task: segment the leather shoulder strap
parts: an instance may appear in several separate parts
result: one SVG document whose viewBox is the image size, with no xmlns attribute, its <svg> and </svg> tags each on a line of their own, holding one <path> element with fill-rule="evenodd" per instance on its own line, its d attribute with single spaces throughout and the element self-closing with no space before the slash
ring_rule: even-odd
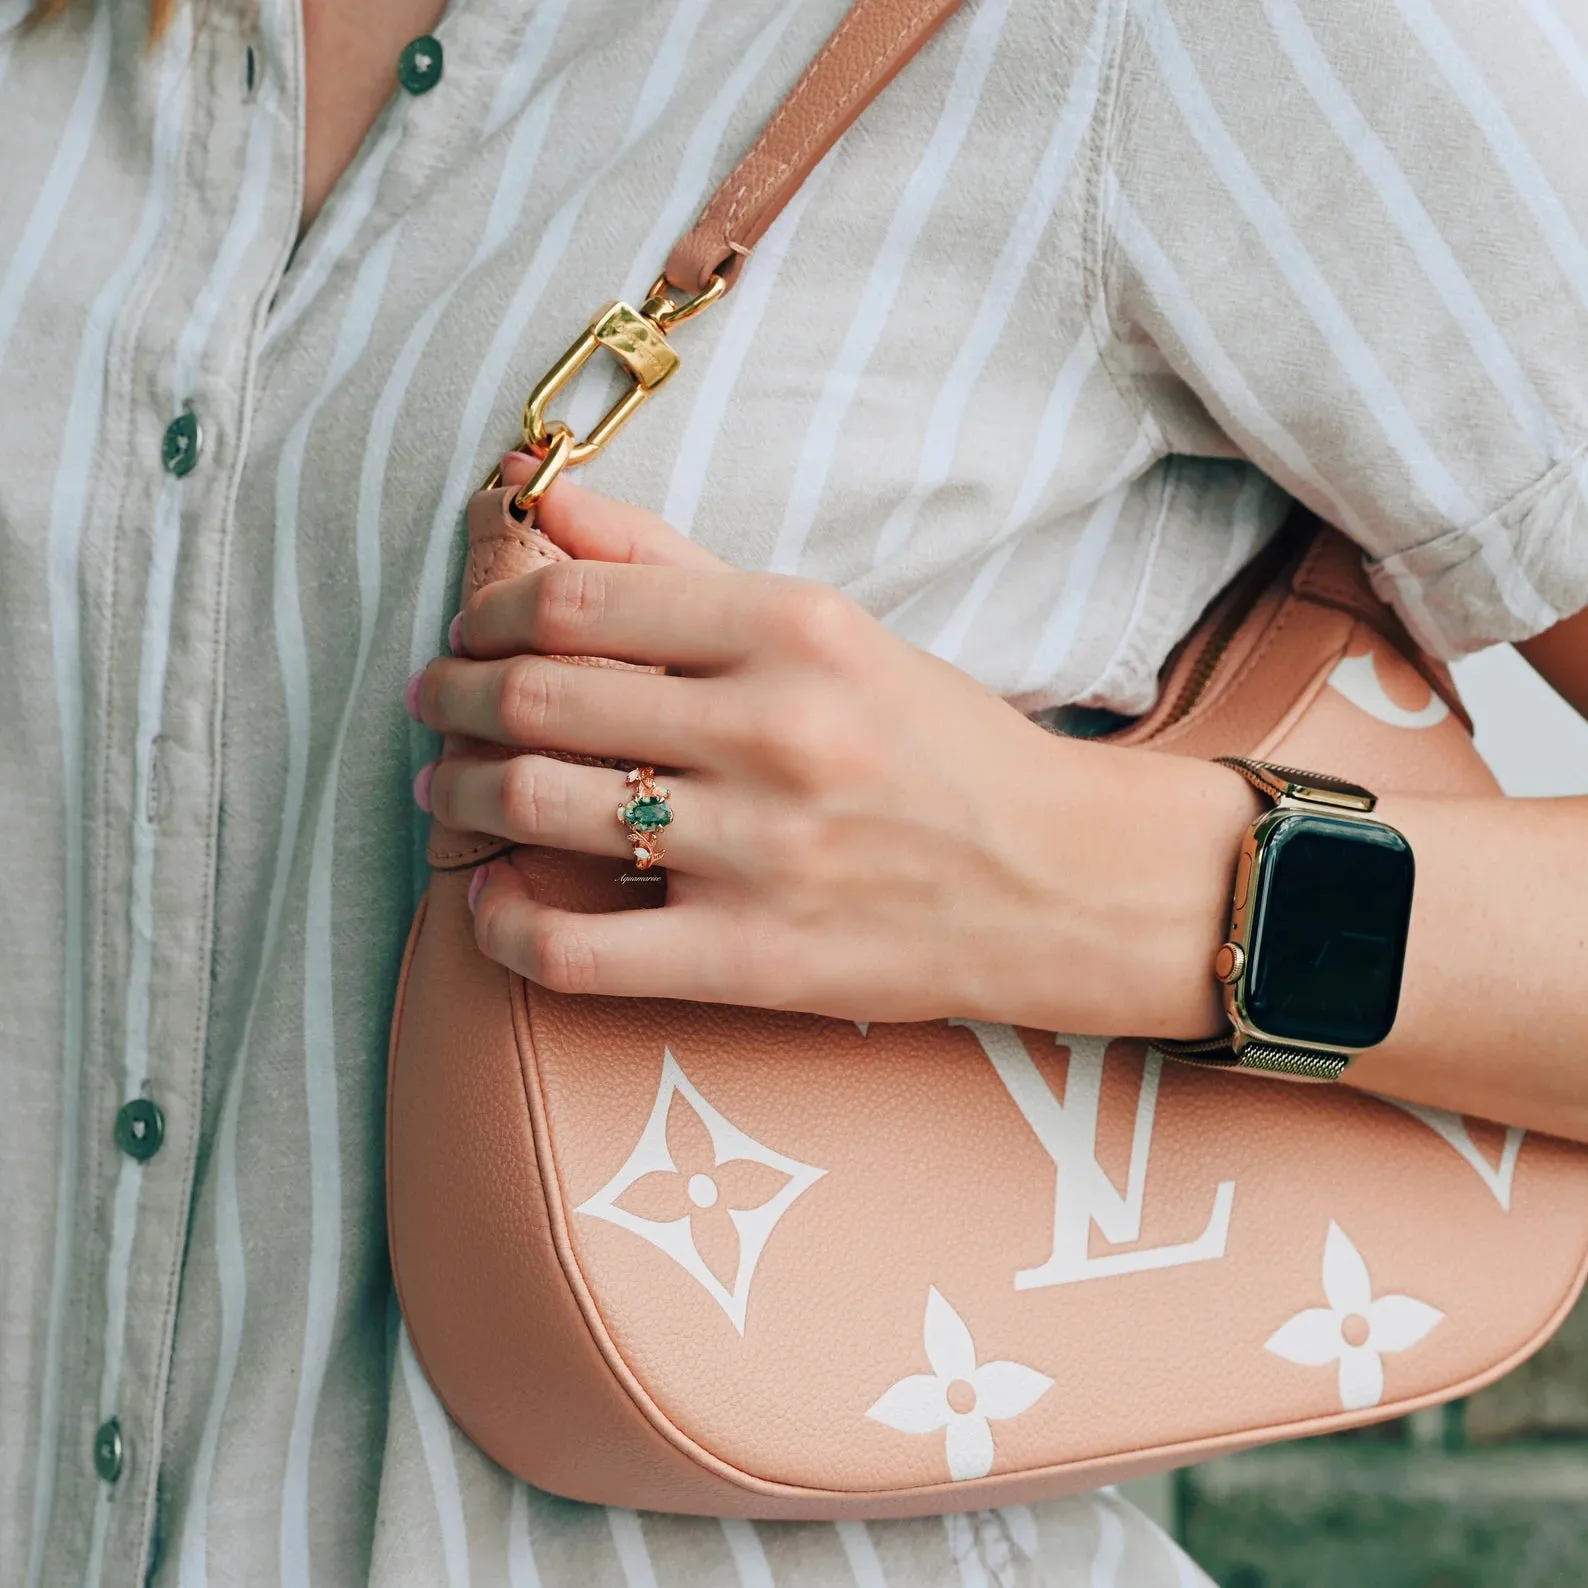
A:
<svg viewBox="0 0 1588 1588">
<path fill-rule="evenodd" d="M 694 227 L 675 246 L 666 265 L 666 278 L 674 287 L 693 294 L 705 289 L 716 274 L 731 285 L 743 261 L 819 161 L 878 94 L 949 17 L 962 0 L 857 0 L 765 127 L 757 140 L 714 194 Z"/>
</svg>

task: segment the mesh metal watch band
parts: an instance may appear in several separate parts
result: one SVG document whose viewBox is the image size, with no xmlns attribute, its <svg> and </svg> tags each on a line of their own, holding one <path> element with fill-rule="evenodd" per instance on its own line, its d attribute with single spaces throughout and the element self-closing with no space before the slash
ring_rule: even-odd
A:
<svg viewBox="0 0 1588 1588">
<path fill-rule="evenodd" d="M 1369 790 L 1343 779 L 1240 757 L 1227 756 L 1216 758 L 1216 763 L 1236 771 L 1263 794 L 1276 801 L 1286 798 L 1318 804 L 1326 808 L 1349 808 L 1364 812 L 1372 812 L 1377 802 L 1376 796 Z"/>
<path fill-rule="evenodd" d="M 1336 1082 L 1347 1068 L 1351 1056 L 1343 1053 L 1293 1047 L 1263 1042 L 1248 1043 L 1237 1055 L 1229 1037 L 1199 1042 L 1151 1041 L 1150 1047 L 1178 1061 L 1218 1069 L 1246 1069 L 1284 1075 L 1293 1079 L 1320 1082 Z"/>
</svg>

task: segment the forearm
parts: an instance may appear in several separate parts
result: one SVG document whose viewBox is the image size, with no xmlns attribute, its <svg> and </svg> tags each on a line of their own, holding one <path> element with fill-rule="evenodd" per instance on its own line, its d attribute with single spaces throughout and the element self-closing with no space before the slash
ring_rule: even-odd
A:
<svg viewBox="0 0 1588 1588">
<path fill-rule="evenodd" d="M 1391 1038 L 1353 1063 L 1347 1078 L 1363 1088 L 1588 1141 L 1588 799 L 1420 798 L 1390 796 L 1381 801 L 1380 812 L 1408 836 L 1417 860 L 1417 883 L 1400 1012 Z"/>
</svg>

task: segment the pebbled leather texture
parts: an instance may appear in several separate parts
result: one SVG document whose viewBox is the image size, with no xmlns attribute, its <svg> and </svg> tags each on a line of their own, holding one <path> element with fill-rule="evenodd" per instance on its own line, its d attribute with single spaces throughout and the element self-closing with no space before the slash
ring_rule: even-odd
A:
<svg viewBox="0 0 1588 1588">
<path fill-rule="evenodd" d="M 1562 1319 L 1583 1282 L 1588 1249 L 1588 1152 L 1575 1145 L 1358 1094 L 1165 1063 L 1136 1043 L 941 1022 L 883 1025 L 674 1001 L 555 996 L 479 955 L 466 903 L 466 838 L 437 834 L 438 869 L 414 929 L 393 1029 L 389 1082 L 388 1195 L 393 1268 L 415 1350 L 456 1421 L 490 1456 L 531 1483 L 578 1500 L 668 1511 L 767 1517 L 877 1517 L 996 1505 L 1077 1490 L 1256 1443 L 1352 1426 L 1470 1392 L 1534 1350 Z M 1361 600 L 1355 549 L 1315 521 L 1264 589 L 1215 605 L 1167 671 L 1163 706 L 1117 740 L 1197 757 L 1236 753 L 1332 772 L 1379 790 L 1494 791 L 1462 720 Z M 621 862 L 521 848 L 512 856 L 542 898 L 589 911 L 657 905 L 665 890 L 624 888 Z M 1395 1348 L 1376 1352 L 1381 1392 L 1369 1405 L 1339 1366 L 1383 1294 L 1417 1302 Z M 470 579 L 509 575 L 556 550 L 526 530 L 508 547 L 477 525 Z M 1212 633 L 1228 642 L 1192 710 L 1173 710 Z"/>
<path fill-rule="evenodd" d="M 822 157 L 872 101 L 959 6 L 962 0 L 857 0 L 742 159 L 717 190 L 693 228 L 676 244 L 666 264 L 666 280 L 686 292 L 700 292 L 716 273 L 732 284 L 745 258 Z"/>
</svg>

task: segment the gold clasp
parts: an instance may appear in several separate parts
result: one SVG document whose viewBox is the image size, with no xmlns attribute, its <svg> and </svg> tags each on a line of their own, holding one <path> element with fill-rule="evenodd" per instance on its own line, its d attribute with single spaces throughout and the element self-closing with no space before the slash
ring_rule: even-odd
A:
<svg viewBox="0 0 1588 1588">
<path fill-rule="evenodd" d="M 727 291 L 727 280 L 715 274 L 701 291 L 678 301 L 672 297 L 664 274 L 656 279 L 639 310 L 621 301 L 607 305 L 590 321 L 589 326 L 533 388 L 524 407 L 521 447 L 543 461 L 531 485 L 538 481 L 542 492 L 563 467 L 581 465 L 597 455 L 657 387 L 664 383 L 678 366 L 679 358 L 667 339 L 667 333 L 714 303 Z M 574 437 L 566 425 L 547 418 L 547 408 L 602 347 L 614 356 L 631 378 L 632 383 L 582 441 Z M 497 469 L 482 488 L 491 490 L 501 483 Z M 527 486 L 514 499 L 515 505 L 531 487 Z"/>
<path fill-rule="evenodd" d="M 592 320 L 588 328 L 537 384 L 525 404 L 523 430 L 525 443 L 538 454 L 546 445 L 549 432 L 546 414 L 549 405 L 600 348 L 608 350 L 628 372 L 633 382 L 583 440 L 575 440 L 569 462 L 577 467 L 596 455 L 654 391 L 670 377 L 680 362 L 665 333 L 718 300 L 727 284 L 716 276 L 703 291 L 679 304 L 662 294 L 667 282 L 660 276 L 639 311 L 620 301 L 604 307 Z"/>
<path fill-rule="evenodd" d="M 588 329 L 537 383 L 526 403 L 523 420 L 524 443 L 538 453 L 546 444 L 548 433 L 546 411 L 549 405 L 600 348 L 607 348 L 632 377 L 632 383 L 582 441 L 575 440 L 570 461 L 577 466 L 594 457 L 655 389 L 671 375 L 679 360 L 660 328 L 624 302 L 608 305 L 592 320 Z"/>
</svg>

